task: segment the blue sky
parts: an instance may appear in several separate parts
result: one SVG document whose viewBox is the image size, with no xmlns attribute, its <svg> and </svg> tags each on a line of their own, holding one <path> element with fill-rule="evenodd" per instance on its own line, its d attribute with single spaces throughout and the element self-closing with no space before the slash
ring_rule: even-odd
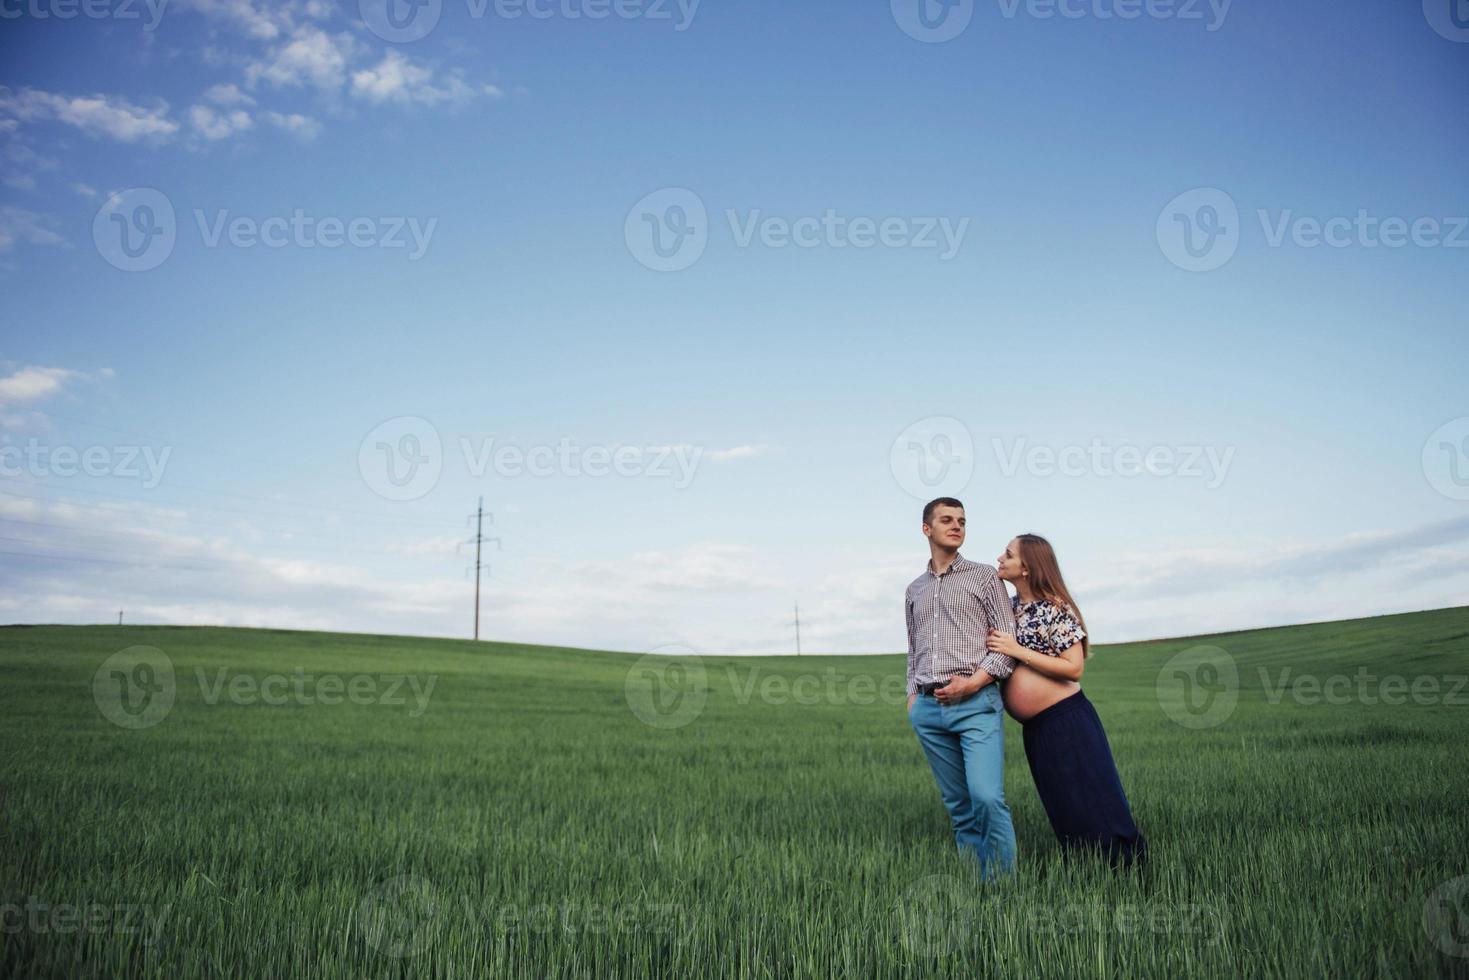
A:
<svg viewBox="0 0 1469 980">
<path fill-rule="evenodd" d="M 927 558 L 917 513 L 929 492 L 955 492 L 969 503 L 969 556 L 988 560 L 1018 531 L 1050 535 L 1099 642 L 1469 603 L 1469 400 L 1465 400 L 1469 34 L 1434 4 L 1136 3 L 959 3 L 968 26 L 941 44 L 911 36 L 916 4 L 636 3 L 595 21 L 596 0 L 541 2 L 539 19 L 445 0 L 428 35 L 398 44 L 368 27 L 373 5 L 202 0 L 126 8 L 61 19 L 61 0 L 0 2 L 0 537 L 0 622 L 189 622 L 465 635 L 471 622 L 463 521 L 481 494 L 495 519 L 484 596 L 486 637 L 645 651 L 672 643 L 711 653 L 788 651 L 792 603 L 801 601 L 807 652 L 895 651 L 903 644 L 898 595 Z M 116 233 L 162 200 L 173 243 L 130 272 Z M 397 500 L 379 444 L 425 452 L 421 494 Z M 568 447 L 545 476 L 475 460 L 505 447 Z M 1118 476 L 1107 461 L 1119 452 L 1154 453 L 1153 472 Z M 626 475 L 586 476 L 583 461 L 621 448 Z M 106 459 L 88 476 L 50 458 L 58 446 Z M 356 222 L 364 244 L 325 247 L 331 225 Z M 653 228 L 676 247 L 673 272 L 654 269 Z M 1046 464 L 1047 450 L 1080 462 L 1066 473 Z"/>
</svg>

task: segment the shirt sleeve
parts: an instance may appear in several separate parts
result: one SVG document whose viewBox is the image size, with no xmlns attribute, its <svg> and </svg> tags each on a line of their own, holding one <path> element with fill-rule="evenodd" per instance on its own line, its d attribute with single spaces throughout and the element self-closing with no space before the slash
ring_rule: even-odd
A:
<svg viewBox="0 0 1469 980">
<path fill-rule="evenodd" d="M 904 602 L 908 649 L 907 675 L 906 679 L 908 695 L 917 691 L 916 672 L 916 648 L 912 601 L 910 596 L 905 592 Z"/>
<path fill-rule="evenodd" d="M 987 566 L 980 572 L 979 596 L 987 624 L 1000 632 L 1014 635 L 1016 629 L 1012 606 L 1008 595 L 995 570 Z M 996 680 L 1006 679 L 1013 673 L 1016 663 L 1014 659 L 1005 655 L 987 651 L 977 667 L 990 673 Z"/>
<path fill-rule="evenodd" d="M 1052 651 L 1057 655 L 1082 640 L 1087 635 L 1077 618 L 1068 607 L 1058 607 L 1056 620 L 1051 624 L 1049 635 Z"/>
</svg>

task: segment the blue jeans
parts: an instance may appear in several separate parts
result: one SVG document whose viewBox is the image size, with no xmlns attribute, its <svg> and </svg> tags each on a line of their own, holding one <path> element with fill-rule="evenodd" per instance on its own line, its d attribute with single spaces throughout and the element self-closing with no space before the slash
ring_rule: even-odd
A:
<svg viewBox="0 0 1469 980">
<path fill-rule="evenodd" d="M 971 853 L 978 860 L 985 877 L 1014 871 L 1016 844 L 1011 815 L 1003 793 L 1003 720 L 1002 699 L 998 684 L 991 683 L 960 703 L 944 706 L 932 695 L 918 695 L 908 715 L 936 778 L 944 805 L 950 814 L 957 846 Z"/>
</svg>

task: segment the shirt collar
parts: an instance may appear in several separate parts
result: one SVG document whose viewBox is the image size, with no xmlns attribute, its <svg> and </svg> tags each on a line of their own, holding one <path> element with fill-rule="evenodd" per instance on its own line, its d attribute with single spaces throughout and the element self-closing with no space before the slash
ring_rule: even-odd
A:
<svg viewBox="0 0 1469 980">
<path fill-rule="evenodd" d="M 977 564 L 964 558 L 961 553 L 956 552 L 956 556 L 954 561 L 949 567 L 945 573 L 963 571 Z M 926 572 L 931 576 L 935 575 L 931 557 L 926 566 Z"/>
</svg>

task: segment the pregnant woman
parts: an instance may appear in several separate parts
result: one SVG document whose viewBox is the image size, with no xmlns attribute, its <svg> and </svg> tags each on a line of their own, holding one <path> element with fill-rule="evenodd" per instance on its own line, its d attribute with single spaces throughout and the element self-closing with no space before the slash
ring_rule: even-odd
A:
<svg viewBox="0 0 1469 980">
<path fill-rule="evenodd" d="M 1145 857 L 1146 843 L 1134 822 L 1100 719 L 1078 684 L 1090 649 L 1084 622 L 1064 583 L 1054 551 L 1044 537 L 1024 533 L 1011 541 L 997 562 L 999 578 L 1014 585 L 1015 637 L 992 630 L 987 639 L 987 649 L 1014 658 L 1018 664 L 1001 691 L 1006 709 L 1022 725 L 1025 752 L 1036 787 L 1055 834 L 1066 849 L 1099 849 L 1114 865 L 1135 863 Z"/>
</svg>

